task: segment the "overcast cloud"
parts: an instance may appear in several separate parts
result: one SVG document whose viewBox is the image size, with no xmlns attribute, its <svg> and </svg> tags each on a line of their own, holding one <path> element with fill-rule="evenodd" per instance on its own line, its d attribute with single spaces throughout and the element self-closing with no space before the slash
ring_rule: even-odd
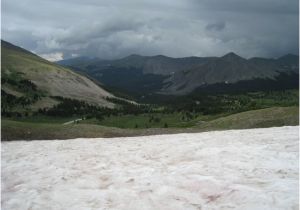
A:
<svg viewBox="0 0 300 210">
<path fill-rule="evenodd" d="M 163 0 L 106 0 L 21 0 L 2 0 L 2 39 L 23 47 L 47 58 L 53 60 L 78 56 L 89 56 L 110 59 L 119 58 L 132 54 L 151 55 L 162 54 L 173 57 L 196 56 L 221 56 L 232 51 L 247 58 L 256 56 L 269 57 L 277 57 L 289 53 L 298 54 L 298 33 L 299 29 L 298 16 L 298 0 Z"/>
</svg>

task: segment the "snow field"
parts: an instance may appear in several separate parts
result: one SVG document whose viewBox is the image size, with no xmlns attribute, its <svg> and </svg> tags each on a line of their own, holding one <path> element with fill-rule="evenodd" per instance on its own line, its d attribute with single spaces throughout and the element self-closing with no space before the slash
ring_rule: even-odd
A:
<svg viewBox="0 0 300 210">
<path fill-rule="evenodd" d="M 2 142 L 2 210 L 9 210 L 29 209 L 33 210 L 68 209 L 72 210 L 107 209 L 137 210 L 146 209 L 176 210 L 199 209 L 205 210 L 216 209 L 266 210 L 279 210 L 298 209 L 299 165 L 299 126 L 260 129 L 235 130 L 188 134 L 179 134 L 105 139 L 78 139 L 70 140 Z"/>
</svg>

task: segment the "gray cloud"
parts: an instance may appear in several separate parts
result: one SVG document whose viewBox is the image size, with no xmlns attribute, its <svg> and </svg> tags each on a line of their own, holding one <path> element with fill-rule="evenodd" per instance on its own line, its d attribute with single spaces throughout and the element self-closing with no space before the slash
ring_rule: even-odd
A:
<svg viewBox="0 0 300 210">
<path fill-rule="evenodd" d="M 219 22 L 213 23 L 207 25 L 206 28 L 207 30 L 211 30 L 220 31 L 224 29 L 226 25 L 227 24 L 223 21 Z"/>
<path fill-rule="evenodd" d="M 266 57 L 277 57 L 287 53 L 298 54 L 298 0 L 253 0 L 249 1 L 231 0 L 167 0 L 163 1 L 129 0 L 125 1 L 113 0 L 108 1 L 88 0 L 84 1 L 78 0 L 2 0 L 2 39 L 9 41 L 46 57 L 56 58 L 52 55 L 62 55 L 66 58 L 76 55 L 94 56 L 104 58 L 118 58 L 132 54 L 152 55 L 163 54 L 175 57 L 192 56 L 220 56 L 228 52 L 233 51 L 245 57 L 261 56 Z"/>
</svg>

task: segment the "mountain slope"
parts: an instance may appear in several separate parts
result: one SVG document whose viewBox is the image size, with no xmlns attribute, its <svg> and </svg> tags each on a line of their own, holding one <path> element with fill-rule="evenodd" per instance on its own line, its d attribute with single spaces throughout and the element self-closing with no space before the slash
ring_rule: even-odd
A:
<svg viewBox="0 0 300 210">
<path fill-rule="evenodd" d="M 228 54 L 215 60 L 208 60 L 203 64 L 187 70 L 177 72 L 168 79 L 169 85 L 164 87 L 161 91 L 162 93 L 177 94 L 185 94 L 191 92 L 199 87 L 203 87 L 207 88 L 207 86 L 215 84 L 234 84 L 238 82 L 254 80 L 258 79 L 277 80 L 277 77 L 283 74 L 287 74 L 297 78 L 295 74 L 299 74 L 297 65 L 295 62 L 296 56 L 283 60 L 286 62 L 282 62 L 282 58 L 276 59 L 265 59 L 259 58 L 247 60 L 233 53 Z"/>
<path fill-rule="evenodd" d="M 113 97 L 113 95 L 104 90 L 87 78 L 68 69 L 43 59 L 36 55 L 19 47 L 13 45 L 5 41 L 1 41 L 2 61 L 1 67 L 2 79 L 2 86 L 1 91 L 3 95 L 12 98 L 16 97 L 15 102 L 18 98 L 23 96 L 25 101 L 32 99 L 32 103 L 28 102 L 33 107 L 37 108 L 50 107 L 58 103 L 50 96 L 59 96 L 78 100 L 82 100 L 94 105 L 110 107 L 114 107 L 112 103 L 107 101 L 104 97 Z M 33 98 L 29 96 L 33 94 Z"/>
</svg>

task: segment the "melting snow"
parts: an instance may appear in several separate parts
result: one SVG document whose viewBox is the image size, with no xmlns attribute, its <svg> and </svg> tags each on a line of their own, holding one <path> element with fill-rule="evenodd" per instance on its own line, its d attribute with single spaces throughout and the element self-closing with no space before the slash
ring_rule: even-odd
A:
<svg viewBox="0 0 300 210">
<path fill-rule="evenodd" d="M 298 209 L 298 153 L 299 126 L 274 128 L 224 131 L 190 134 L 160 135 L 154 136 L 102 139 L 84 139 L 44 141 L 30 141 L 2 142 L 2 209 L 9 210 L 29 209 L 33 210 L 60 209 L 82 210 L 91 209 L 112 209 L 137 210 L 146 209 L 177 210 L 200 209 L 204 210 L 217 209 L 268 210 L 285 209 Z"/>
</svg>

